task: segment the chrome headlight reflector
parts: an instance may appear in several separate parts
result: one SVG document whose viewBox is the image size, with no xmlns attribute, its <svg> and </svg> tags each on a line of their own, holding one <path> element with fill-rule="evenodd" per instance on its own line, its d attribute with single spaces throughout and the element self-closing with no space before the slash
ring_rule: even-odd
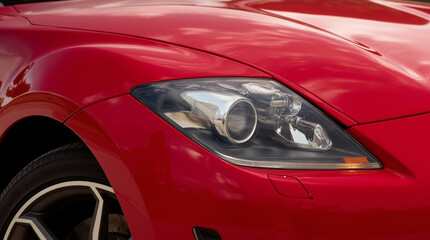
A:
<svg viewBox="0 0 430 240">
<path fill-rule="evenodd" d="M 215 132 L 222 140 L 235 144 L 243 143 L 249 140 L 254 134 L 257 124 L 257 112 L 251 100 L 239 94 L 214 92 L 210 91 L 186 91 L 181 94 L 181 98 L 187 102 L 190 106 L 190 114 L 195 117 L 200 118 L 200 122 L 205 121 L 209 121 Z M 181 126 L 182 118 L 176 118 L 174 114 L 178 112 L 173 113 L 166 113 L 170 119 L 174 121 Z"/>
<path fill-rule="evenodd" d="M 149 108 L 190 138 L 205 148 L 227 161 L 237 165 L 268 168 L 297 169 L 377 169 L 382 167 L 378 161 L 345 132 L 338 127 L 321 112 L 295 93 L 279 83 L 269 79 L 245 78 L 208 78 L 202 79 L 177 80 L 143 85 L 134 88 L 130 93 Z"/>
</svg>

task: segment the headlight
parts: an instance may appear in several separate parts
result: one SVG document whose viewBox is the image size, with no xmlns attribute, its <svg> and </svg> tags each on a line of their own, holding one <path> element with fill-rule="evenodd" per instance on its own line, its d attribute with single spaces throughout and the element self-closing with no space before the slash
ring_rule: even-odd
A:
<svg viewBox="0 0 430 240">
<path fill-rule="evenodd" d="M 130 93 L 148 107 L 187 136 L 208 150 L 227 161 L 238 165 L 256 167 L 292 169 L 376 169 L 381 167 L 378 161 L 365 150 L 353 139 L 318 110 L 302 98 L 276 81 L 268 79 L 244 78 L 210 78 L 204 79 L 179 80 L 149 84 L 136 87 Z"/>
</svg>

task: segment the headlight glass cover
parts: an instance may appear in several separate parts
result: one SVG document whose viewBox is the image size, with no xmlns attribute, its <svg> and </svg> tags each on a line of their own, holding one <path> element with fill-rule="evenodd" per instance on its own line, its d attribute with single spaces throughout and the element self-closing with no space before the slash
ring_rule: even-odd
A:
<svg viewBox="0 0 430 240">
<path fill-rule="evenodd" d="M 253 78 L 203 78 L 201 79 L 175 80 L 138 86 L 131 91 L 132 95 L 184 134 L 208 150 L 225 160 L 236 165 L 267 168 L 296 169 L 376 169 L 382 167 L 380 163 L 351 137 L 312 105 L 292 91 L 274 80 Z"/>
</svg>

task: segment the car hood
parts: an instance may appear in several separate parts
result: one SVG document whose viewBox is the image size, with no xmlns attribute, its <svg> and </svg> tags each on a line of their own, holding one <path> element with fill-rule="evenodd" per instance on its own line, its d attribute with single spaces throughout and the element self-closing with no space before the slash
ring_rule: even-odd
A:
<svg viewBox="0 0 430 240">
<path fill-rule="evenodd" d="M 367 123 L 430 112 L 430 6 L 426 4 L 394 1 L 321 0 L 293 1 L 281 0 L 154 0 L 150 1 L 132 0 L 76 0 L 72 1 L 18 5 L 14 6 L 33 24 L 116 33 L 158 40 L 201 50 L 233 59 L 257 68 L 271 75 L 305 95 L 312 95 L 358 123 Z"/>
</svg>

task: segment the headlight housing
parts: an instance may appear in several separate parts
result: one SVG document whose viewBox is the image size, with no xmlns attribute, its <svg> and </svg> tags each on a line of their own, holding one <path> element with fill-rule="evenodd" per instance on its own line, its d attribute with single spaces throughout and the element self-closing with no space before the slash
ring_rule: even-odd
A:
<svg viewBox="0 0 430 240">
<path fill-rule="evenodd" d="M 132 89 L 131 94 L 157 114 L 187 136 L 208 150 L 230 163 L 245 166 L 269 168 L 294 169 L 377 169 L 382 167 L 378 161 L 345 132 L 339 128 L 321 112 L 295 93 L 279 83 L 269 79 L 247 78 L 208 78 L 198 79 L 178 80 L 142 85 Z"/>
</svg>

